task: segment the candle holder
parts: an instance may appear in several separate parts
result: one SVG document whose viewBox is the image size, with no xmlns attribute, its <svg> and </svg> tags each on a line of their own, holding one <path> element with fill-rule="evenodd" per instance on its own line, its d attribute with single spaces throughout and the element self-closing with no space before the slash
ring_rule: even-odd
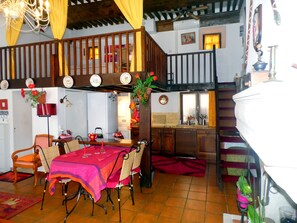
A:
<svg viewBox="0 0 297 223">
<path fill-rule="evenodd" d="M 269 80 L 276 80 L 276 71 L 275 67 L 276 61 L 276 50 L 278 46 L 276 45 L 272 46 L 269 46 L 270 50 L 270 65 L 269 72 L 270 70 L 269 75 Z"/>
</svg>

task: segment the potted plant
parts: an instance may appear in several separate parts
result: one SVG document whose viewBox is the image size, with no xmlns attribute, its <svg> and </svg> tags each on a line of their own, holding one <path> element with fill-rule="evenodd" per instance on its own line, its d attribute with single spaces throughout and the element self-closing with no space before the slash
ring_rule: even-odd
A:
<svg viewBox="0 0 297 223">
<path fill-rule="evenodd" d="M 240 208 L 246 210 L 248 207 L 249 203 L 253 201 L 252 196 L 251 198 L 252 190 L 245 176 L 240 176 L 238 179 L 237 183 L 236 181 L 237 191 L 237 200 Z"/>
<path fill-rule="evenodd" d="M 25 100 L 26 102 L 30 102 L 31 107 L 35 108 L 37 104 L 44 104 L 46 101 L 46 92 L 44 91 L 39 91 L 36 89 L 35 88 L 35 84 L 29 84 L 28 87 L 31 90 L 27 91 L 25 91 L 22 87 L 21 91 L 21 95 Z"/>
<path fill-rule="evenodd" d="M 156 88 L 156 86 L 152 84 L 152 82 L 158 80 L 158 77 L 153 73 L 155 72 L 150 72 L 147 78 L 143 81 L 140 78 L 139 74 L 137 73 L 135 76 L 136 80 L 136 84 L 133 87 L 132 98 L 138 98 L 139 101 L 144 105 L 146 105 L 149 98 L 151 92 L 153 88 Z"/>
</svg>

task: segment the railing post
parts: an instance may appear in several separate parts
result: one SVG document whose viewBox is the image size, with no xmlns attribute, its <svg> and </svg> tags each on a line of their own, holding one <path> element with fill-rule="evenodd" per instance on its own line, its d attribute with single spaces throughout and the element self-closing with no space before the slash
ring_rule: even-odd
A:
<svg viewBox="0 0 297 223">
<path fill-rule="evenodd" d="M 58 51 L 58 42 L 55 41 L 53 47 L 54 45 L 54 49 L 50 56 L 51 66 L 50 70 L 51 78 L 51 82 L 52 86 L 56 86 L 56 81 L 59 75 L 59 68 Z"/>
<path fill-rule="evenodd" d="M 143 25 L 141 28 L 141 46 L 142 58 L 141 56 L 142 64 L 142 71 L 147 71 L 147 66 L 145 62 L 146 60 L 146 56 L 145 51 L 146 53 L 145 49 L 146 51 L 146 43 L 145 45 L 146 41 L 145 28 Z"/>
</svg>

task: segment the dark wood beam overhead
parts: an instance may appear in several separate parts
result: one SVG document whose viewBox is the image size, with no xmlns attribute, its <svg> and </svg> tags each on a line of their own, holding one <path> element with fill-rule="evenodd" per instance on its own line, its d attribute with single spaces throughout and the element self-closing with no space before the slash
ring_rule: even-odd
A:
<svg viewBox="0 0 297 223">
<path fill-rule="evenodd" d="M 144 0 L 143 13 L 143 20 L 152 19 L 156 21 L 173 21 L 191 19 L 206 16 L 215 16 L 214 18 L 221 14 L 220 18 L 226 14 L 226 12 L 231 12 L 240 11 L 244 0 L 170 0 Z M 106 26 L 127 23 L 127 21 L 113 0 L 68 0 L 68 13 L 67 28 L 72 29 L 81 29 L 85 28 Z M 200 8 L 204 6 L 207 8 Z"/>
</svg>

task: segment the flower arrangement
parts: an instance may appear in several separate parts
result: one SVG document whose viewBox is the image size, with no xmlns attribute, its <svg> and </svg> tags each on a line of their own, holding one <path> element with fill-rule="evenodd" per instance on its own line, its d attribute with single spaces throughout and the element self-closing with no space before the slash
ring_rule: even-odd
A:
<svg viewBox="0 0 297 223">
<path fill-rule="evenodd" d="M 35 84 L 29 84 L 28 87 L 30 89 L 29 91 L 25 91 L 22 87 L 21 91 L 21 95 L 25 100 L 26 102 L 30 102 L 32 108 L 33 107 L 34 109 L 39 102 L 40 97 L 46 93 L 43 91 L 39 91 L 35 89 Z"/>
<path fill-rule="evenodd" d="M 136 80 L 137 79 L 136 83 L 133 88 L 132 98 L 138 98 L 140 102 L 144 105 L 146 105 L 149 98 L 151 92 L 153 88 L 156 88 L 156 86 L 152 84 L 152 82 L 158 80 L 158 77 L 153 73 L 155 72 L 150 72 L 147 78 L 143 81 L 140 78 L 139 74 L 137 73 L 135 76 Z"/>
</svg>

